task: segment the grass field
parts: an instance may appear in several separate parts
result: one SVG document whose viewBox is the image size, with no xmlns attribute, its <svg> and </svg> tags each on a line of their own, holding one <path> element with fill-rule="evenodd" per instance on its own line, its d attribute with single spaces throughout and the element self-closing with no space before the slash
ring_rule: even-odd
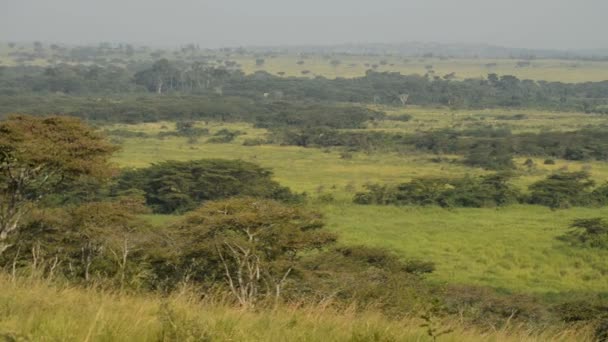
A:
<svg viewBox="0 0 608 342">
<path fill-rule="evenodd" d="M 424 75 L 427 71 L 427 66 L 432 66 L 435 75 L 442 76 L 454 72 L 457 79 L 476 78 L 485 77 L 490 73 L 495 73 L 499 75 L 513 75 L 521 79 L 556 81 L 574 83 L 590 81 L 602 81 L 608 79 L 608 62 L 575 61 L 563 60 L 534 60 L 528 67 L 517 67 L 517 59 L 451 59 L 443 60 L 438 58 L 388 57 L 360 56 L 338 56 L 328 59 L 321 56 L 314 56 L 302 60 L 304 64 L 298 66 L 299 56 L 288 56 L 283 55 L 273 58 L 266 58 L 263 66 L 256 66 L 255 59 L 251 57 L 236 59 L 246 73 L 262 70 L 275 74 L 279 72 L 284 72 L 286 76 L 302 76 L 301 71 L 306 70 L 310 71 L 309 76 L 322 76 L 330 78 L 342 77 L 347 78 L 361 76 L 373 65 L 377 65 L 377 71 L 399 72 L 403 74 L 417 74 Z M 340 64 L 334 67 L 329 63 L 334 59 L 339 60 Z M 387 63 L 382 66 L 381 61 Z"/>
<path fill-rule="evenodd" d="M 4 290 L 0 293 L 0 340 L 8 341 L 180 341 L 382 341 L 433 341 L 420 326 L 421 320 L 414 318 L 391 320 L 370 310 L 358 314 L 353 310 L 337 311 L 324 305 L 316 305 L 308 307 L 281 307 L 271 310 L 246 311 L 221 303 L 201 302 L 196 295 L 188 291 L 182 291 L 169 297 L 162 297 L 155 295 L 136 295 L 53 285 L 37 279 L 19 279 L 15 282 L 2 277 L 0 284 Z M 436 321 L 443 328 L 454 327 L 454 331 L 440 337 L 438 341 L 592 341 L 591 332 L 589 328 L 558 327 L 548 330 L 526 328 L 510 325 L 494 331 L 482 331 L 464 327 L 453 321 Z"/>
<path fill-rule="evenodd" d="M 555 238 L 567 231 L 570 222 L 576 218 L 601 216 L 608 217 L 608 209 L 578 208 L 556 211 L 534 206 L 513 206 L 497 209 L 463 209 L 449 210 L 431 207 L 427 208 L 354 205 L 351 201 L 354 191 L 359 190 L 368 182 L 394 183 L 425 176 L 461 176 L 467 174 L 480 174 L 487 171 L 467 167 L 458 163 L 435 163 L 431 161 L 432 155 L 413 152 L 403 153 L 354 153 L 352 159 L 341 159 L 340 151 L 270 145 L 248 147 L 242 145 L 243 139 L 262 136 L 266 131 L 253 128 L 247 124 L 228 124 L 210 123 L 208 127 L 212 133 L 222 128 L 237 129 L 248 133 L 229 144 L 206 144 L 203 137 L 199 143 L 188 144 L 185 138 L 130 138 L 122 140 L 122 150 L 115 156 L 115 162 L 121 166 L 142 167 L 163 160 L 185 160 L 207 158 L 240 159 L 253 162 L 272 169 L 276 180 L 292 189 L 309 193 L 312 205 L 326 214 L 329 229 L 340 233 L 343 243 L 364 244 L 389 247 L 404 257 L 435 261 L 438 269 L 429 279 L 439 282 L 485 285 L 512 291 L 543 293 L 562 291 L 608 291 L 606 277 L 608 273 L 607 252 L 573 248 Z M 514 183 L 523 188 L 555 171 L 566 168 L 571 171 L 590 170 L 595 180 L 601 183 L 608 180 L 608 164 L 600 162 L 574 162 L 558 160 L 556 165 L 544 165 L 539 158 L 536 169 L 529 171 L 521 165 Z M 521 130 L 535 130 L 550 127 L 555 120 L 563 121 L 562 129 L 575 128 L 581 124 L 582 114 L 557 114 L 539 112 L 530 114 L 528 119 L 508 124 L 519 125 Z M 155 134 L 164 129 L 172 129 L 169 123 L 153 123 L 132 126 L 120 125 L 111 127 Z M 408 123 L 394 122 L 399 125 L 415 125 L 418 120 L 422 121 L 437 116 L 436 126 L 442 124 L 440 111 L 430 113 L 427 118 L 422 109 L 414 109 L 415 120 Z M 172 221 L 174 216 L 152 216 L 148 218 L 159 226 Z M 314 200 L 322 194 L 331 194 L 335 200 L 328 202 Z M 456 112 L 456 118 L 465 117 L 465 112 Z M 515 163 L 522 165 L 526 158 L 518 158 Z M 601 117 L 590 118 L 603 123 L 605 119 Z"/>
<path fill-rule="evenodd" d="M 381 206 L 325 205 L 323 209 L 327 216 L 329 229 L 339 233 L 344 243 L 369 245 L 389 247 L 407 257 L 435 261 L 437 269 L 429 278 L 439 282 L 484 285 L 511 291 L 543 293 L 566 291 L 581 291 L 604 292 L 608 291 L 606 280 L 608 275 L 607 252 L 574 248 L 556 238 L 568 231 L 568 224 L 573 218 L 608 217 L 608 209 L 573 208 L 568 210 L 552 211 L 548 208 L 533 206 L 513 206 L 497 209 L 479 209 L 461 208 L 454 210 L 431 208 Z"/>
</svg>

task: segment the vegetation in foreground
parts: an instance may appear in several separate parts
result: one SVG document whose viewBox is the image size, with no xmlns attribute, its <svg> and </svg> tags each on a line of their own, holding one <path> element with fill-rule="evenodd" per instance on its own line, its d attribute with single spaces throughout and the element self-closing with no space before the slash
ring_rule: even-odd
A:
<svg viewBox="0 0 608 342">
<path fill-rule="evenodd" d="M 69 341 L 296 341 L 434 341 L 437 335 L 440 341 L 593 341 L 594 332 L 589 327 L 573 325 L 560 327 L 532 328 L 511 324 L 495 329 L 481 330 L 473 326 L 468 327 L 453 319 L 409 317 L 401 319 L 390 319 L 372 309 L 364 311 L 356 310 L 356 305 L 339 310 L 333 308 L 330 302 L 299 305 L 282 305 L 272 308 L 260 308 L 256 310 L 244 310 L 222 302 L 221 297 L 203 298 L 191 289 L 183 288 L 169 296 L 149 295 L 135 295 L 92 287 L 84 288 L 53 284 L 46 280 L 24 275 L 13 279 L 2 276 L 0 283 L 4 290 L 0 295 L 0 337 L 8 341 L 35 341 L 46 340 Z"/>
</svg>

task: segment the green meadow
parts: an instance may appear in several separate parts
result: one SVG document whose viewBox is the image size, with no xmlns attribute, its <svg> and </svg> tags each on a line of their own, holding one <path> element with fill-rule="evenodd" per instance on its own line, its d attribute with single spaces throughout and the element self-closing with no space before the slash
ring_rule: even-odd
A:
<svg viewBox="0 0 608 342">
<path fill-rule="evenodd" d="M 388 247 L 408 259 L 430 260 L 436 263 L 437 270 L 428 279 L 439 283 L 483 285 L 514 292 L 539 293 L 590 291 L 595 292 L 607 291 L 608 252 L 572 247 L 556 238 L 569 230 L 569 223 L 576 218 L 608 216 L 608 209 L 580 208 L 553 210 L 544 207 L 524 205 L 480 209 L 462 208 L 448 210 L 436 207 L 361 206 L 352 203 L 352 196 L 368 183 L 399 183 L 418 177 L 453 177 L 487 173 L 481 169 L 467 167 L 457 162 L 433 162 L 434 155 L 410 151 L 399 153 L 353 153 L 351 158 L 343 158 L 340 150 L 271 145 L 243 146 L 244 139 L 264 136 L 266 132 L 243 123 L 210 123 L 206 126 L 211 134 L 223 128 L 246 132 L 234 141 L 226 144 L 205 143 L 206 136 L 193 143 L 178 137 L 156 138 L 157 133 L 173 129 L 172 123 L 155 123 L 132 125 L 113 125 L 106 129 L 126 129 L 148 134 L 148 138 L 113 138 L 123 146 L 113 160 L 120 167 L 142 167 L 164 160 L 186 160 L 210 158 L 241 159 L 259 164 L 272 170 L 276 180 L 296 191 L 308 193 L 309 205 L 324 213 L 328 221 L 328 228 L 340 234 L 342 243 Z M 559 170 L 579 171 L 588 170 L 599 184 L 608 180 L 608 164 L 600 162 L 577 162 L 557 160 L 555 165 L 544 165 L 542 159 L 535 159 L 536 166 L 531 170 L 523 166 L 525 158 L 516 158 L 518 169 L 515 184 L 523 189 L 533 182 Z M 580 128 L 592 122 L 598 125 L 606 123 L 606 118 L 574 113 L 525 112 L 528 119 L 508 122 L 514 131 L 538 131 L 556 127 L 566 130 Z M 412 131 L 412 127 L 426 122 L 428 130 L 446 126 L 444 109 L 405 108 L 415 118 L 409 122 L 385 121 L 373 129 Z M 485 123 L 496 124 L 494 116 L 505 111 L 457 111 L 451 114 L 446 115 L 460 128 L 474 123 L 466 117 L 484 118 Z M 151 222 L 161 226 L 177 219 L 171 216 L 147 215 Z M 458 156 L 446 156 L 456 160 Z"/>
</svg>

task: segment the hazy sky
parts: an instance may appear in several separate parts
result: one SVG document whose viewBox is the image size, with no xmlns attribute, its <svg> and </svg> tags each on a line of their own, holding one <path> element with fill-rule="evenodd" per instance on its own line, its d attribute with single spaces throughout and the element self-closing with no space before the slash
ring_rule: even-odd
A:
<svg viewBox="0 0 608 342">
<path fill-rule="evenodd" d="M 608 0 L 320 0 L 260 0 L 256 1 L 236 0 L 0 0 L 0 40 L 63 42 L 69 43 L 128 42 L 174 46 L 191 42 L 198 43 L 203 47 L 254 45 L 358 43 L 363 42 L 405 42 L 416 41 L 450 43 L 486 43 L 515 47 L 544 48 L 608 48 Z"/>
</svg>

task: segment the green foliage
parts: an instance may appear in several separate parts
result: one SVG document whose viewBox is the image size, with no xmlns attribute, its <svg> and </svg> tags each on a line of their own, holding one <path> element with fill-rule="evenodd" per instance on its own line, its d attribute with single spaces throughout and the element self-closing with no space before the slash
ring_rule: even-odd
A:
<svg viewBox="0 0 608 342">
<path fill-rule="evenodd" d="M 93 202 L 62 208 L 36 210 L 29 215 L 18 235 L 13 238 L 13 246 L 3 257 L 3 263 L 12 262 L 20 268 L 30 268 L 48 277 L 61 275 L 67 279 L 77 282 L 88 281 L 95 281 L 108 283 L 122 287 L 126 286 L 137 288 L 144 286 L 142 274 L 146 273 L 144 251 L 145 247 L 155 239 L 146 222 L 138 218 L 137 214 L 146 212 L 142 198 L 123 197 L 110 202 Z"/>
<path fill-rule="evenodd" d="M 246 197 L 206 203 L 200 208 L 188 214 L 179 222 L 174 225 L 176 262 L 179 269 L 191 269 L 193 279 L 224 283 L 242 306 L 249 306 L 263 298 L 273 298 L 278 300 L 285 283 L 298 267 L 300 254 L 320 249 L 336 241 L 336 236 L 321 229 L 323 222 L 320 215 L 294 206 L 290 206 L 271 200 Z"/>
<path fill-rule="evenodd" d="M 552 317 L 551 307 L 534 296 L 518 293 L 508 294 L 489 288 L 463 285 L 449 284 L 441 292 L 441 314 L 457 314 L 464 319 L 472 323 L 490 328 L 509 324 L 511 321 L 526 322 L 530 323 L 541 320 L 550 321 L 556 318 Z"/>
<path fill-rule="evenodd" d="M 547 206 L 554 209 L 565 208 L 572 206 L 584 206 L 593 204 L 589 189 L 595 185 L 594 181 L 590 179 L 589 173 L 585 172 L 564 172 L 548 176 L 546 179 L 536 182 L 529 186 L 530 193 L 528 197 L 528 202 L 532 204 L 537 204 Z"/>
<path fill-rule="evenodd" d="M 491 175 L 478 177 L 466 177 L 458 179 L 425 178 L 417 179 L 396 186 L 366 185 L 367 191 L 357 193 L 354 198 L 354 202 L 358 204 L 429 205 L 436 205 L 444 207 L 473 207 L 477 208 L 501 206 L 517 202 L 522 194 L 509 183 L 510 175 L 505 173 Z"/>
<path fill-rule="evenodd" d="M 63 181 L 73 181 L 82 176 L 100 179 L 108 176 L 110 172 L 109 157 L 117 149 L 77 118 L 57 117 L 40 118 L 24 115 L 16 115 L 0 122 L 0 254 L 10 246 L 5 241 L 20 228 L 21 220 L 28 210 L 45 196 L 54 192 Z"/>
<path fill-rule="evenodd" d="M 112 190 L 116 194 L 133 189 L 145 192 L 146 203 L 157 213 L 181 213 L 198 207 L 202 202 L 236 196 L 253 196 L 291 202 L 300 200 L 302 196 L 294 194 L 287 188 L 281 186 L 271 179 L 272 175 L 270 171 L 252 163 L 236 160 L 209 159 L 183 162 L 171 161 L 155 164 L 147 168 L 123 171 Z"/>
<path fill-rule="evenodd" d="M 243 133 L 239 131 L 234 131 L 226 129 L 222 129 L 220 130 L 214 134 L 214 136 L 207 140 L 207 143 L 227 143 L 232 142 L 235 138 Z"/>
<path fill-rule="evenodd" d="M 608 135 L 604 129 L 587 129 L 571 132 L 551 132 L 511 134 L 510 130 L 485 127 L 463 130 L 447 129 L 409 134 L 380 131 L 347 131 L 318 127 L 273 129 L 272 141 L 279 144 L 309 147 L 346 147 L 352 150 L 364 150 L 399 151 L 405 148 L 413 148 L 438 154 L 444 153 L 465 155 L 465 164 L 492 170 L 506 170 L 515 168 L 512 159 L 513 155 L 524 156 L 548 156 L 570 160 L 608 160 Z"/>
<path fill-rule="evenodd" d="M 597 187 L 592 191 L 591 195 L 591 199 L 592 203 L 594 203 L 599 206 L 607 206 L 608 204 L 608 183 L 606 183 L 602 185 Z"/>
<path fill-rule="evenodd" d="M 567 241 L 576 246 L 595 248 L 608 249 L 608 222 L 602 218 L 594 218 L 590 219 L 576 219 L 571 225 L 572 231 L 561 237 L 563 240 Z"/>
<path fill-rule="evenodd" d="M 427 105 L 462 106 L 468 108 L 507 107 L 528 107 L 595 112 L 605 112 L 608 81 L 573 84 L 554 82 L 523 80 L 511 75 L 499 76 L 491 73 L 486 79 L 471 78 L 459 81 L 450 76 L 444 78 L 415 75 L 402 75 L 396 72 L 380 72 L 368 70 L 364 76 L 351 78 L 299 77 L 280 77 L 261 71 L 248 75 L 239 70 L 232 70 L 223 65 L 212 65 L 206 61 L 170 61 L 164 58 L 151 63 L 136 63 L 127 67 L 112 66 L 59 64 L 51 67 L 8 67 L 0 74 L 1 94 L 29 93 L 105 94 L 142 93 L 148 92 L 159 94 L 171 93 L 240 96 L 260 99 L 264 93 L 284 93 L 286 97 L 303 100 L 401 105 L 400 94 L 409 94 L 408 103 L 416 105 Z M 256 63 L 262 63 L 264 59 L 258 59 Z"/>
<path fill-rule="evenodd" d="M 413 119 L 412 115 L 408 114 L 400 114 L 402 115 L 390 116 L 389 118 L 390 120 L 397 121 L 407 122 Z"/>
<path fill-rule="evenodd" d="M 604 318 L 597 325 L 595 329 L 595 337 L 598 342 L 604 342 L 608 341 L 608 319 Z"/>
<path fill-rule="evenodd" d="M 487 141 L 480 140 L 472 145 L 465 155 L 465 164 L 472 166 L 480 167 L 491 170 L 506 170 L 515 168 L 512 158 L 512 154 L 510 144 L 502 140 L 493 140 Z"/>
<path fill-rule="evenodd" d="M 192 137 L 198 137 L 209 133 L 209 130 L 205 128 L 199 128 L 195 126 L 197 122 L 193 121 L 178 121 L 176 124 L 176 131 L 179 136 Z"/>
<path fill-rule="evenodd" d="M 256 115 L 255 126 L 263 128 L 296 127 L 306 128 L 315 127 L 320 127 L 337 129 L 344 128 L 363 128 L 368 121 L 381 120 L 385 118 L 385 114 L 381 112 L 361 107 L 338 106 L 312 105 L 293 106 L 285 102 L 279 102 L 267 105 L 267 112 Z"/>
<path fill-rule="evenodd" d="M 425 322 L 420 326 L 426 329 L 427 335 L 431 338 L 433 342 L 437 341 L 437 338 L 452 333 L 453 329 L 442 326 L 441 322 L 437 318 L 437 314 L 439 314 L 442 308 L 439 302 L 433 302 L 430 307 L 425 313 L 421 315 L 421 319 Z"/>
<path fill-rule="evenodd" d="M 386 249 L 366 246 L 347 246 L 330 249 L 322 253 L 306 257 L 303 261 L 302 268 L 293 276 L 298 278 L 297 283 L 292 284 L 293 299 L 300 299 L 312 297 L 322 299 L 332 295 L 343 302 L 355 301 L 363 308 L 369 305 L 382 308 L 384 312 L 393 315 L 400 316 L 412 311 L 419 304 L 426 301 L 425 296 L 430 295 L 431 288 L 422 282 L 420 276 L 431 272 L 435 269 L 433 263 L 426 263 L 414 260 L 405 262 L 394 253 Z"/>
<path fill-rule="evenodd" d="M 595 302 L 588 300 L 569 301 L 558 305 L 555 308 L 561 319 L 566 322 L 594 321 L 603 317 L 608 317 L 608 306 L 600 304 L 596 297 Z"/>
</svg>

